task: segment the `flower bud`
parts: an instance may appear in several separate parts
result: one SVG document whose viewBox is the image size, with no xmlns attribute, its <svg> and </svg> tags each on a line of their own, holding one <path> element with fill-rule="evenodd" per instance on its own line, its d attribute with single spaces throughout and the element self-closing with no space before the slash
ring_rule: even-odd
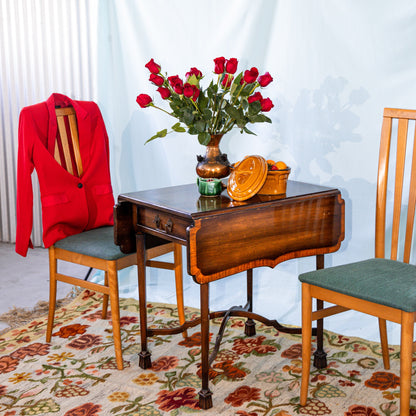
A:
<svg viewBox="0 0 416 416">
<path fill-rule="evenodd" d="M 150 72 L 154 74 L 158 74 L 159 73 L 161 68 L 158 64 L 154 62 L 153 58 L 144 66 L 149 69 Z"/>
<path fill-rule="evenodd" d="M 152 104 L 152 99 L 149 95 L 145 94 L 139 94 L 141 95 L 137 96 L 136 101 L 139 105 L 139 106 L 143 108 L 147 107 Z"/>
</svg>

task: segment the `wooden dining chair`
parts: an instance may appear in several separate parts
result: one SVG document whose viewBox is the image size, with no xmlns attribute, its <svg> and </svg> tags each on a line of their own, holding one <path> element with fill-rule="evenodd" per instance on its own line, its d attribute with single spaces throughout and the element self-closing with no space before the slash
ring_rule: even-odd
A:
<svg viewBox="0 0 416 416">
<path fill-rule="evenodd" d="M 410 263 L 416 200 L 416 110 L 409 110 L 385 108 L 384 113 L 380 144 L 376 202 L 375 258 L 302 274 L 298 277 L 302 284 L 302 358 L 301 405 L 305 405 L 307 400 L 311 350 L 311 322 L 315 320 L 351 309 L 378 317 L 384 368 L 389 369 L 389 359 L 386 320 L 401 324 L 400 361 L 400 416 L 409 416 L 414 324 L 416 316 L 416 266 Z M 334 305 L 312 313 L 312 297 Z M 386 214 L 391 212 L 392 216 L 389 221 Z M 391 204 L 386 203 L 392 199 Z"/>
<path fill-rule="evenodd" d="M 56 242 L 49 250 L 50 285 L 49 312 L 46 337 L 46 341 L 50 343 L 52 333 L 56 303 L 57 280 L 63 282 L 89 289 L 103 294 L 103 301 L 102 318 L 107 318 L 108 300 L 110 300 L 113 335 L 117 368 L 123 369 L 122 348 L 120 324 L 118 280 L 118 270 L 137 264 L 137 258 L 136 253 L 125 255 L 114 242 L 114 227 L 108 226 L 90 230 L 70 236 Z M 56 108 L 56 113 L 59 133 L 55 145 L 54 157 L 69 173 L 81 177 L 83 173 L 83 168 L 80 154 L 76 114 L 72 107 Z M 146 266 L 174 270 L 179 320 L 181 324 L 185 324 L 182 278 L 182 250 L 180 245 L 154 238 L 149 244 L 146 251 Z M 78 277 L 66 275 L 58 272 L 58 260 L 79 264 L 87 267 L 104 271 L 104 284 L 99 284 Z M 173 251 L 173 262 L 150 260 L 154 258 Z"/>
</svg>

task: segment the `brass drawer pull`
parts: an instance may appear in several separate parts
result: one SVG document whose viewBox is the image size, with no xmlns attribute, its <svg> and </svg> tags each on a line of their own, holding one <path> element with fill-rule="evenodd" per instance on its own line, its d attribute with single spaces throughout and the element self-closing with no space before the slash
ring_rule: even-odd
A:
<svg viewBox="0 0 416 416">
<path fill-rule="evenodd" d="M 172 220 L 170 219 L 169 218 L 165 225 L 165 231 L 169 233 L 172 232 L 173 224 Z"/>
<path fill-rule="evenodd" d="M 154 222 L 157 228 L 160 228 L 161 222 L 161 220 L 158 214 L 157 214 L 155 218 L 154 217 Z"/>
</svg>

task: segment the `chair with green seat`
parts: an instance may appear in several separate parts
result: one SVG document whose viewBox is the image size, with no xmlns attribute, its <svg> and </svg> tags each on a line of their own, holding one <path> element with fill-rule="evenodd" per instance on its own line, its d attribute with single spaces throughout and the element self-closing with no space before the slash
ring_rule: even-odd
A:
<svg viewBox="0 0 416 416">
<path fill-rule="evenodd" d="M 384 368 L 389 369 L 390 364 L 389 359 L 386 320 L 401 324 L 400 361 L 400 416 L 409 416 L 414 326 L 416 318 L 416 266 L 410 263 L 416 200 L 416 110 L 393 109 L 387 108 L 384 111 L 379 156 L 376 205 L 375 249 L 375 258 L 301 274 L 298 279 L 302 282 L 302 374 L 300 402 L 302 406 L 307 403 L 308 387 L 310 373 L 312 321 L 346 311 L 351 309 L 378 317 Z M 312 298 L 333 304 L 321 310 L 312 311 Z M 390 193 L 394 196 L 392 203 L 388 204 Z M 387 212 L 392 214 L 390 221 L 387 220 Z M 403 206 L 407 203 L 407 214 Z M 388 244 L 390 247 L 386 256 Z"/>
<path fill-rule="evenodd" d="M 114 226 L 104 226 L 70 236 L 56 242 L 49 249 L 50 292 L 49 301 L 49 312 L 46 337 L 47 342 L 51 341 L 56 304 L 57 281 L 64 282 L 104 294 L 103 303 L 102 318 L 107 318 L 108 300 L 110 301 L 116 362 L 118 369 L 123 369 L 122 346 L 120 328 L 119 296 L 118 285 L 118 271 L 137 264 L 137 258 L 136 253 L 124 254 L 115 243 Z M 182 280 L 182 249 L 180 245 L 153 236 L 146 240 L 146 266 L 174 270 L 179 320 L 181 324 L 185 323 Z M 56 108 L 59 135 L 56 139 L 55 160 L 62 165 L 68 166 L 69 173 L 74 174 L 81 177 L 83 170 L 79 148 L 76 115 L 72 107 Z M 104 271 L 104 284 L 95 283 L 78 277 L 66 275 L 58 272 L 58 260 L 79 264 L 87 267 Z M 150 260 L 154 258 L 173 251 L 173 262 Z M 61 139 L 60 146 L 63 150 L 64 157 L 60 156 L 57 143 Z"/>
</svg>

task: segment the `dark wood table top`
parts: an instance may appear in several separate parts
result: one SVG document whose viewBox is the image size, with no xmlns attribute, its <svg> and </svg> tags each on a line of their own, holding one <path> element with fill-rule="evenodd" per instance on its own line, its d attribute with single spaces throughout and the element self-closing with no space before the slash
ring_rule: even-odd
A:
<svg viewBox="0 0 416 416">
<path fill-rule="evenodd" d="M 283 195 L 256 195 L 245 201 L 236 201 L 229 197 L 225 189 L 219 196 L 209 197 L 200 195 L 196 184 L 189 184 L 134 192 L 121 194 L 118 199 L 119 201 L 128 201 L 138 205 L 152 207 L 156 207 L 162 211 L 167 211 L 174 212 L 179 215 L 190 216 L 197 218 L 212 213 L 217 213 L 231 208 L 235 209 L 242 208 L 254 207 L 261 204 L 274 203 L 277 201 L 290 202 L 295 198 L 300 198 L 310 196 L 314 194 L 321 194 L 339 192 L 336 188 L 333 188 L 301 182 L 289 180 L 287 184 L 287 192 Z"/>
<path fill-rule="evenodd" d="M 150 238 L 162 238 L 187 246 L 188 260 L 188 271 L 198 283 L 214 280 L 255 267 L 264 266 L 273 267 L 280 262 L 292 258 L 329 253 L 337 250 L 344 237 L 344 202 L 338 189 L 289 180 L 286 195 L 257 195 L 245 201 L 239 202 L 231 199 L 224 189 L 220 196 L 212 197 L 200 196 L 196 184 L 182 185 L 123 194 L 118 197 L 118 206 L 116 210 L 116 242 L 125 253 L 135 250 L 135 235 L 142 233 Z"/>
</svg>

